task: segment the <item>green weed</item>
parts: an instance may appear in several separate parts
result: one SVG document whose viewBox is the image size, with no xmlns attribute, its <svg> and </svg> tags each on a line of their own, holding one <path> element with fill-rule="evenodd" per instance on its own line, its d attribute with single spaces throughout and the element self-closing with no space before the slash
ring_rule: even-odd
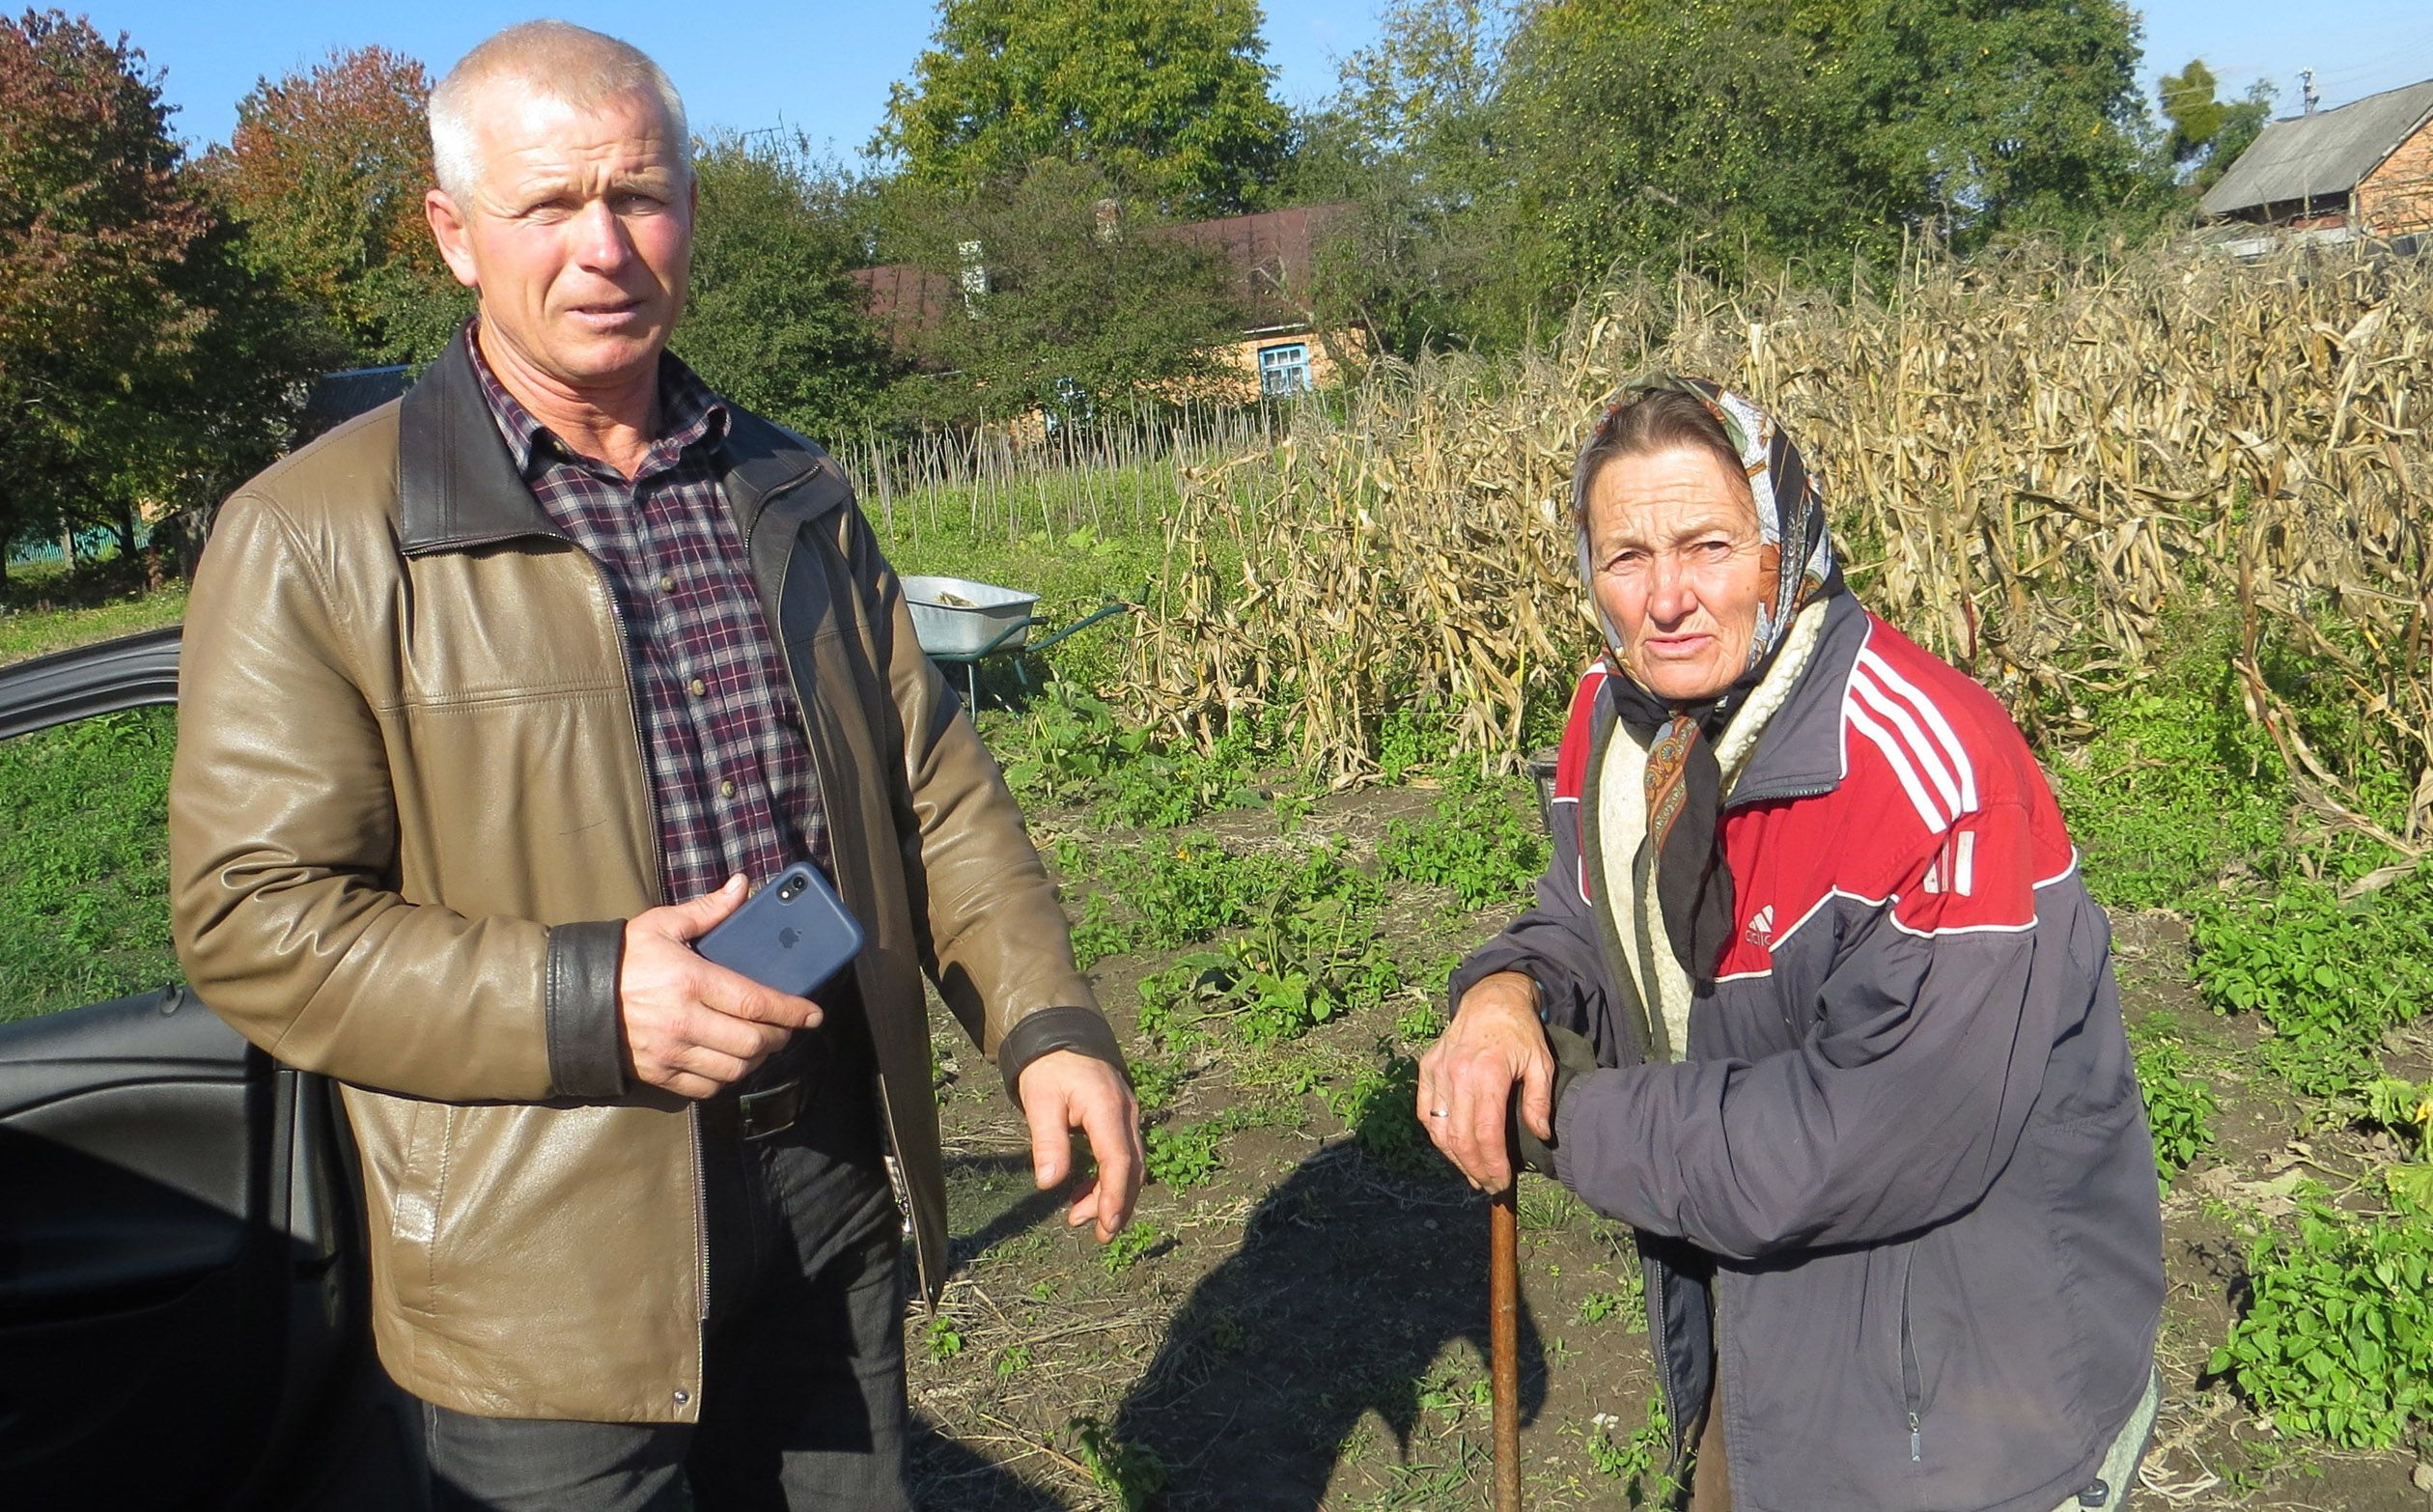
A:
<svg viewBox="0 0 2433 1512">
<path fill-rule="evenodd" d="M 1626 1482 L 1625 1499 L 1634 1508 L 1649 1504 L 1669 1505 L 1677 1488 L 1671 1476 L 1661 1469 L 1669 1461 L 1670 1424 L 1660 1394 L 1650 1398 L 1642 1422 L 1626 1436 L 1617 1438 L 1623 1420 L 1608 1414 L 1598 1414 L 1581 1437 L 1592 1468 L 1602 1475 Z"/>
<path fill-rule="evenodd" d="M 1133 929 L 1128 922 L 1117 917 L 1109 899 L 1104 894 L 1094 894 L 1085 901 L 1080 918 L 1073 922 L 1071 937 L 1077 966 L 1085 970 L 1100 961 L 1126 953 L 1133 948 Z"/>
<path fill-rule="evenodd" d="M 1137 1104 L 1144 1114 L 1160 1112 L 1171 1106 L 1180 1089 L 1190 1078 L 1188 1071 L 1173 1057 L 1144 1055 L 1133 1059 L 1129 1067 Z"/>
<path fill-rule="evenodd" d="M 959 1356 L 965 1349 L 965 1341 L 956 1327 L 950 1314 L 941 1309 L 931 1318 L 924 1334 L 924 1349 L 933 1361 L 943 1361 Z"/>
<path fill-rule="evenodd" d="M 1168 1471 L 1154 1448 L 1119 1442 L 1098 1418 L 1086 1415 L 1074 1418 L 1069 1426 L 1075 1440 L 1077 1453 L 1100 1490 L 1115 1499 L 1124 1512 L 1140 1512 L 1168 1483 Z"/>
<path fill-rule="evenodd" d="M 1517 1199 L 1516 1217 L 1519 1227 L 1525 1232 L 1541 1233 L 1571 1229 L 1585 1223 L 1594 1218 L 1594 1211 L 1569 1189 L 1550 1179 L 1531 1177 L 1521 1181 Z"/>
<path fill-rule="evenodd" d="M 1294 858 L 1263 854 L 1235 857 L 1204 842 L 1219 864 L 1195 863 L 1189 841 L 1169 860 L 1161 854 L 1148 863 L 1153 883 L 1135 902 L 1156 934 L 1213 932 L 1224 920 L 1240 926 L 1216 947 L 1188 954 L 1140 982 L 1142 1035 L 1162 1041 L 1188 1010 L 1204 1020 L 1226 1021 L 1243 1043 L 1261 1047 L 1288 1040 L 1351 1012 L 1376 1006 L 1403 985 L 1399 966 L 1378 934 L 1373 918 L 1384 895 L 1381 884 L 1345 861 L 1335 848 L 1315 849 Z"/>
<path fill-rule="evenodd" d="M 2158 1175 L 2167 1184 L 2213 1143 L 2211 1119 L 2220 1107 L 2206 1083 L 2186 1075 L 2191 1063 L 2185 1049 L 2176 1042 L 2157 1037 L 2138 1046 L 2136 1067 L 2152 1129 Z"/>
<path fill-rule="evenodd" d="M 2250 1247 L 2251 1303 L 2210 1361 L 2210 1372 L 2227 1376 L 2248 1399 L 2283 1428 L 2349 1448 L 2384 1449 L 2399 1442 L 2433 1403 L 2433 1298 L 2426 1285 L 2433 1264 L 2433 1220 L 2419 1211 L 2364 1220 L 2314 1203 L 2302 1213 L 2294 1235 L 2267 1230 Z"/>
<path fill-rule="evenodd" d="M 2290 796 L 2287 774 L 2269 739 L 2246 714 L 2232 665 L 2234 630 L 2226 621 L 2195 621 L 2176 627 L 2180 650 L 2125 689 L 2094 695 L 2076 713 L 2094 727 L 2091 737 L 2055 753 L 2050 768 L 2071 833 L 2081 847 L 2086 885 L 2108 907 L 2136 909 L 2173 906 L 2236 863 L 2280 853 Z"/>
<path fill-rule="evenodd" d="M 1448 888 L 1464 910 L 1475 911 L 1492 904 L 1509 906 L 1524 900 L 1547 862 L 1548 846 L 1533 813 L 1525 812 L 1509 787 L 1469 780 L 1455 784 L 1439 799 L 1429 822 L 1393 821 L 1380 846 L 1380 861 L 1387 877 Z"/>
<path fill-rule="evenodd" d="M 1440 992 L 1423 998 L 1397 1016 L 1394 1024 L 1396 1034 L 1406 1042 L 1418 1045 L 1430 1043 L 1440 1036 L 1446 1025 L 1446 1020 L 1438 1005 Z"/>
<path fill-rule="evenodd" d="M 1383 1064 L 1364 1067 L 1349 1081 L 1323 1093 L 1326 1104 L 1352 1133 L 1364 1154 L 1386 1168 L 1410 1175 L 1433 1174 L 1448 1169 L 1420 1126 L 1415 1111 L 1417 1061 L 1383 1044 Z"/>
<path fill-rule="evenodd" d="M 2365 1118 L 2406 1140 L 2413 1148 L 2413 1159 L 2420 1162 L 2433 1161 L 2433 1082 L 2419 1083 L 2391 1078 L 2379 1078 L 2364 1088 Z"/>
<path fill-rule="evenodd" d="M 1600 1324 L 1616 1318 L 1634 1326 L 1634 1331 L 1644 1330 L 1643 1283 L 1636 1272 L 1625 1275 L 1626 1284 L 1617 1288 L 1591 1292 L 1579 1302 L 1576 1314 L 1579 1322 L 1585 1325 Z"/>
<path fill-rule="evenodd" d="M 1144 729 L 1122 722 L 1111 705 L 1066 681 L 1049 685 L 1018 718 L 995 729 L 994 742 L 1004 763 L 1007 784 L 1025 800 L 1070 803 L 1091 802 L 1113 821 L 1143 827 L 1175 828 L 1215 811 L 1256 799 L 1248 790 L 1255 733 L 1247 723 L 1206 749 L 1168 749 Z"/>
<path fill-rule="evenodd" d="M 1102 1266 L 1110 1276 L 1122 1275 L 1158 1248 L 1165 1238 L 1152 1221 L 1145 1219 L 1137 1219 L 1105 1246 L 1100 1256 Z"/>
<path fill-rule="evenodd" d="M 1112 706 L 1061 679 L 1034 699 L 1009 730 L 1000 729 L 995 740 L 1008 786 L 1027 800 L 1071 802 L 1087 800 L 1109 772 L 1148 754 L 1152 746 L 1146 731 L 1120 726 Z"/>
<path fill-rule="evenodd" d="M 2373 1059 L 2382 1032 L 2419 1014 L 2433 987 L 2433 876 L 2423 869 L 2358 899 L 2345 901 L 2328 883 L 2292 880 L 2268 898 L 2216 897 L 2204 900 L 2194 913 L 2195 976 L 2201 995 L 2220 1012 L 2261 1012 L 2275 1032 L 2261 1058 L 2301 1093 L 2311 1097 L 2351 1098 L 2373 1075 Z"/>
<path fill-rule="evenodd" d="M 1449 1419 L 1457 1419 L 1468 1412 L 1493 1407 L 1492 1380 L 1482 1377 L 1466 1380 L 1456 1374 L 1446 1371 L 1431 1375 L 1420 1384 L 1416 1396 L 1417 1406 Z"/>
<path fill-rule="evenodd" d="M 1454 747 L 1453 737 L 1454 721 L 1434 706 L 1408 706 L 1389 711 L 1380 721 L 1376 743 L 1381 781 L 1390 785 L 1399 785 L 1414 772 L 1439 767 L 1450 761 Z"/>
<path fill-rule="evenodd" d="M 1231 1119 L 1221 1117 L 1185 1125 L 1167 1124 L 1148 1128 L 1143 1134 L 1148 1179 L 1178 1192 L 1210 1184 L 1222 1166 L 1221 1142 L 1234 1127 Z"/>
</svg>

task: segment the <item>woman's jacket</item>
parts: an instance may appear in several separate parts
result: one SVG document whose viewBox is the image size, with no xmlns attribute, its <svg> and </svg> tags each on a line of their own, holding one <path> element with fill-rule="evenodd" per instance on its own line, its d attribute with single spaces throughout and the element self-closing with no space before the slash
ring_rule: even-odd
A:
<svg viewBox="0 0 2433 1512">
<path fill-rule="evenodd" d="M 1591 1037 L 1603 1070 L 1574 1079 L 1555 1112 L 1555 1174 L 1593 1207 L 1640 1230 L 1656 1361 L 1679 1449 L 1719 1368 L 1731 1487 L 1743 1512 L 2046 1512 L 2085 1487 L 2147 1385 L 2163 1287 L 2158 1190 L 2151 1139 L 2118 1008 L 2105 915 L 2084 890 L 2057 807 L 2024 740 L 1988 691 L 1914 645 L 1845 595 L 1831 601 L 1818 648 L 1722 805 L 1723 847 L 1737 894 L 1731 944 L 1693 989 L 1683 1059 L 1650 1053 L 1672 1040 L 1640 1001 L 1622 953 L 1632 920 L 1608 908 L 1599 776 L 1619 725 L 1602 668 L 1581 680 L 1563 742 L 1551 818 L 1554 852 L 1533 908 L 1462 966 L 1452 997 L 1488 973 L 1516 969 L 1536 979 L 1547 1019 Z"/>
</svg>

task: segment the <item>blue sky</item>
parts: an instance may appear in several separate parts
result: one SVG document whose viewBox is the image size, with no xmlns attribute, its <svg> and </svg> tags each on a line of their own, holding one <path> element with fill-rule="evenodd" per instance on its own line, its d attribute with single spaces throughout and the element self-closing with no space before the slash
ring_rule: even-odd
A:
<svg viewBox="0 0 2433 1512">
<path fill-rule="evenodd" d="M 661 61 L 685 95 L 696 127 L 751 130 L 781 125 L 798 126 L 849 155 L 866 142 L 883 112 L 890 83 L 907 75 L 933 24 L 935 9 L 912 0 L 866 0 L 843 5 L 789 0 L 731 0 L 688 5 L 619 0 L 569 0 L 549 12 L 630 40 Z M 308 68 L 334 48 L 378 44 L 422 59 L 437 74 L 473 43 L 517 14 L 494 3 L 433 0 L 414 5 L 334 5 L 318 0 L 104 0 L 86 12 L 104 33 L 124 30 L 165 77 L 179 131 L 196 146 L 227 138 L 238 100 L 261 78 Z M 2326 105 L 2433 76 L 2433 3 L 2423 0 L 2154 0 L 2146 6 L 2145 81 L 2202 55 L 2234 94 L 2260 75 L 2279 85 L 2283 114 L 2298 109 L 2298 69 L 2311 67 Z M 1328 92 L 1339 57 L 1374 38 L 1377 0 L 1289 0 L 1267 6 L 1266 37 L 1283 98 L 1300 104 Z"/>
</svg>

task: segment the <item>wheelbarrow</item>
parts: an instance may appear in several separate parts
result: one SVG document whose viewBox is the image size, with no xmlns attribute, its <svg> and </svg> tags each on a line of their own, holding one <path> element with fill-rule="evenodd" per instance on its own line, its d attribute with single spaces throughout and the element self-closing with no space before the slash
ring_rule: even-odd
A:
<svg viewBox="0 0 2433 1512">
<path fill-rule="evenodd" d="M 977 710 L 977 674 L 981 662 L 993 655 L 1015 654 L 1016 676 L 1026 690 L 1029 685 L 1020 653 L 1043 654 L 1078 631 L 1136 606 L 1135 601 L 1111 600 L 1090 614 L 1033 644 L 1028 639 L 1039 596 L 980 581 L 941 575 L 907 575 L 902 580 L 919 646 L 930 658 L 943 666 L 960 664 L 965 671 L 967 708 Z"/>
</svg>

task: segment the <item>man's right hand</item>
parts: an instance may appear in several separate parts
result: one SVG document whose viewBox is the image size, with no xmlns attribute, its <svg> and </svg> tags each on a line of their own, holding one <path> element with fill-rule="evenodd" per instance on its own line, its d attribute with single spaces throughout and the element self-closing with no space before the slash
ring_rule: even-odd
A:
<svg viewBox="0 0 2433 1512">
<path fill-rule="evenodd" d="M 739 874 L 716 892 L 646 911 L 627 922 L 618 990 L 628 1055 L 634 1078 L 689 1099 L 707 1098 L 739 1079 L 786 1044 L 793 1031 L 820 1024 L 824 1011 L 807 999 L 782 994 L 702 958 L 690 945 L 742 905 L 749 889 Z"/>
</svg>

